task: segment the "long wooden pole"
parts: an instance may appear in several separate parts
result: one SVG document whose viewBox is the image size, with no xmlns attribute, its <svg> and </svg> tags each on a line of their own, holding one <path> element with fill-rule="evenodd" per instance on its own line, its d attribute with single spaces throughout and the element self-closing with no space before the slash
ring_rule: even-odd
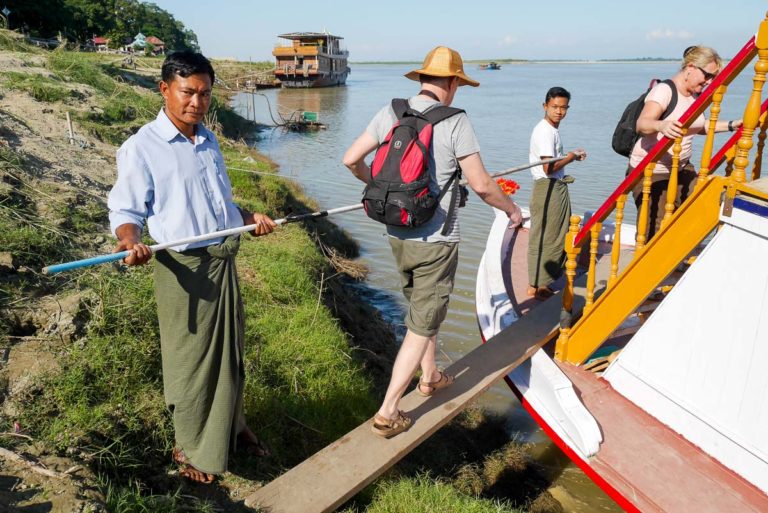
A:
<svg viewBox="0 0 768 513">
<path fill-rule="evenodd" d="M 52 274 L 89 266 L 121 260 L 131 254 L 133 250 L 128 250 L 120 252 L 108 254 L 45 267 L 42 270 L 44 274 Z M 150 249 L 154 252 L 174 247 L 252 231 L 256 229 L 258 225 L 253 224 L 224 230 L 150 246 Z M 337 214 L 363 208 L 363 203 L 305 214 L 288 216 L 274 221 L 278 225 Z"/>
<path fill-rule="evenodd" d="M 53 274 L 90 266 L 122 260 L 131 254 L 132 250 L 127 250 L 121 252 L 108 254 L 55 265 L 47 266 L 42 269 L 44 274 Z M 241 227 L 233 228 L 150 246 L 150 249 L 154 252 L 169 248 L 252 231 L 256 229 L 256 225 L 247 225 Z M 274 221 L 278 225 L 353 211 L 363 208 L 363 203 L 351 205 L 312 213 L 288 216 Z M 516 172 L 536 166 L 560 160 L 565 157 L 547 159 L 526 165 L 508 169 L 491 175 L 493 178 Z"/>
</svg>

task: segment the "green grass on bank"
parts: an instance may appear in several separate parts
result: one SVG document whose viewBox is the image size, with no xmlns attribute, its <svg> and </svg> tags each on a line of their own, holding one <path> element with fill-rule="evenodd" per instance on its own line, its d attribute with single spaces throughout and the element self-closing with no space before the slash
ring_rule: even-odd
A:
<svg viewBox="0 0 768 513">
<path fill-rule="evenodd" d="M 428 475 L 423 474 L 415 477 L 407 478 L 391 481 L 383 481 L 377 487 L 370 505 L 365 509 L 365 513 L 432 513 L 436 512 L 453 513 L 523 513 L 523 510 L 517 509 L 502 501 L 478 498 L 470 495 L 463 494 L 450 484 L 432 478 Z M 343 513 L 357 513 L 356 509 L 343 510 Z"/>
<path fill-rule="evenodd" d="M 7 72 L 5 75 L 5 81 L 4 86 L 10 89 L 28 91 L 32 97 L 39 101 L 51 103 L 56 102 L 63 101 L 70 98 L 76 98 L 79 96 L 77 92 L 61 83 L 61 80 L 43 77 L 42 75 L 16 72 Z"/>
</svg>

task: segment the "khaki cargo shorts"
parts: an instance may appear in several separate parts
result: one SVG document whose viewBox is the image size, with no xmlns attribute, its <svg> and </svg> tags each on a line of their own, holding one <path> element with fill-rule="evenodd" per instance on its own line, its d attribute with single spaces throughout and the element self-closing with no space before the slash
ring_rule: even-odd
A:
<svg viewBox="0 0 768 513">
<path fill-rule="evenodd" d="M 388 237 L 400 275 L 403 292 L 410 305 L 405 320 L 406 327 L 417 335 L 428 337 L 436 335 L 447 313 L 449 297 L 454 285 L 454 278 L 458 263 L 458 243 L 440 242 L 433 243 L 405 240 Z"/>
</svg>

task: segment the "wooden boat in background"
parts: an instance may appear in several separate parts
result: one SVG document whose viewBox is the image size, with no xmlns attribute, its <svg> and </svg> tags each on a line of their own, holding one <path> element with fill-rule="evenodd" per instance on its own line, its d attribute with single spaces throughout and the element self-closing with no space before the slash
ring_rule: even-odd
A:
<svg viewBox="0 0 768 513">
<path fill-rule="evenodd" d="M 348 51 L 342 48 L 340 43 L 343 38 L 326 33 L 314 32 L 296 32 L 278 35 L 279 38 L 291 41 L 291 45 L 277 45 L 272 52 L 276 59 L 275 78 L 280 81 L 282 87 L 293 88 L 326 87 L 344 85 L 350 70 L 348 66 Z"/>
<path fill-rule="evenodd" d="M 551 301 L 562 302 L 560 329 L 552 332 L 550 342 L 505 377 L 529 413 L 557 445 L 624 510 L 636 512 L 768 512 L 768 334 L 768 178 L 760 178 L 768 120 L 761 96 L 768 66 L 768 18 L 752 38 L 679 119 L 686 128 L 711 104 L 712 110 L 695 192 L 675 210 L 676 164 L 672 167 L 667 215 L 657 235 L 646 241 L 649 193 L 643 199 L 636 237 L 624 229 L 624 207 L 633 187 L 642 180 L 649 192 L 653 166 L 675 141 L 663 138 L 588 221 L 573 216 L 565 247 L 568 258 L 562 291 L 542 303 L 525 297 L 526 277 L 516 284 L 515 275 L 525 268 L 525 232 L 507 229 L 505 217 L 499 216 L 492 228 L 478 274 L 476 301 L 478 321 L 485 341 L 526 318 L 542 317 L 536 313 Z M 728 84 L 756 57 L 754 87 L 744 113 L 744 125 L 713 157 L 714 125 Z M 759 143 L 749 169 L 749 153 L 757 130 Z M 724 163 L 726 177 L 712 175 Z M 615 213 L 616 225 L 603 222 Z"/>
<path fill-rule="evenodd" d="M 481 64 L 479 65 L 479 69 L 484 70 L 499 70 L 501 69 L 501 65 L 496 62 L 492 61 L 486 64 Z"/>
</svg>

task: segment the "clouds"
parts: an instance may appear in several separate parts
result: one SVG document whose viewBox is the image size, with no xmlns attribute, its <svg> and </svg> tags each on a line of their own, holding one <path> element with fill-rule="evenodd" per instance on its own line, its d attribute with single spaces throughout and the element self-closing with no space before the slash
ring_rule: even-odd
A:
<svg viewBox="0 0 768 513">
<path fill-rule="evenodd" d="M 677 30 L 656 28 L 645 35 L 646 39 L 650 41 L 669 40 L 689 40 L 693 38 L 693 33 L 683 29 Z"/>
</svg>

